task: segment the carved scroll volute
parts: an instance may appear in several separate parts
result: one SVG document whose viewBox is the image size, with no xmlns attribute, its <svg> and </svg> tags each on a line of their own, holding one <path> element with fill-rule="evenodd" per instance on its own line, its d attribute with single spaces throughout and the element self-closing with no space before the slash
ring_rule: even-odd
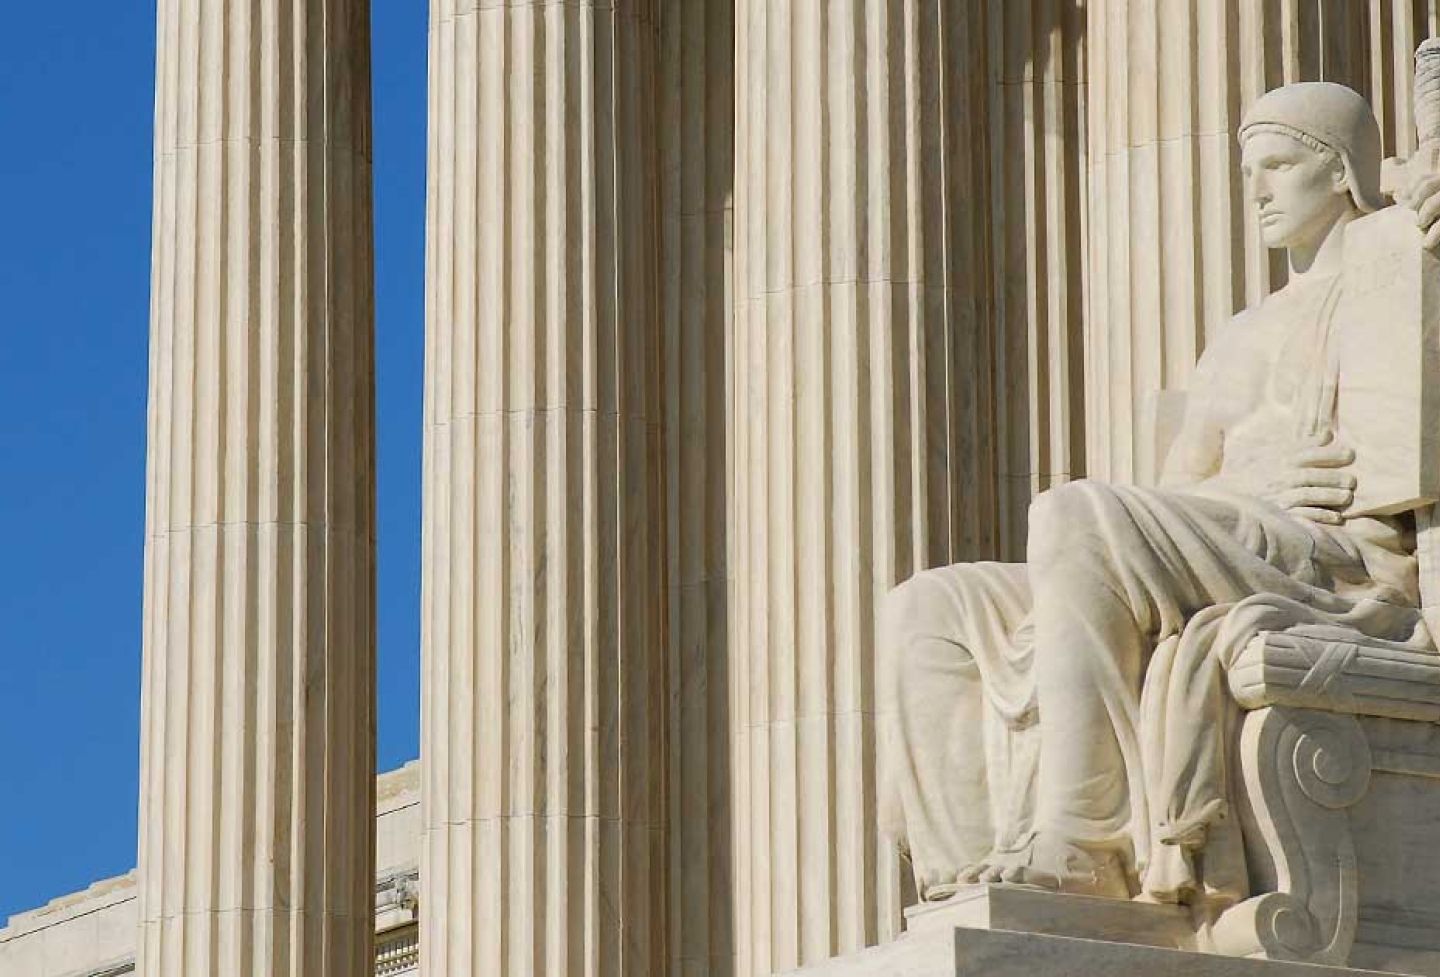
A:
<svg viewBox="0 0 1440 977">
<path fill-rule="evenodd" d="M 1215 951 L 1230 955 L 1345 965 L 1355 938 L 1358 907 L 1356 860 L 1347 809 L 1364 797 L 1370 781 L 1371 759 L 1368 743 L 1357 721 L 1350 716 L 1275 707 L 1249 713 L 1243 724 L 1237 753 L 1244 787 L 1238 791 L 1253 889 L 1261 893 L 1224 913 L 1211 932 Z"/>
</svg>

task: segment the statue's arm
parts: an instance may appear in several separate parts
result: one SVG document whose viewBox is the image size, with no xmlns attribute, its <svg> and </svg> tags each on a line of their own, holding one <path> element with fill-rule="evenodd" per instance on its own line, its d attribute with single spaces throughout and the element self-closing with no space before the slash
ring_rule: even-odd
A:
<svg viewBox="0 0 1440 977">
<path fill-rule="evenodd" d="M 1219 416 L 1213 408 L 1211 397 L 1220 373 L 1223 354 L 1218 348 L 1203 355 L 1196 369 L 1190 392 L 1186 397 L 1185 408 L 1179 432 L 1172 443 L 1163 464 L 1160 480 L 1161 487 L 1172 488 L 1191 487 L 1217 477 L 1220 471 L 1225 430 Z"/>
</svg>

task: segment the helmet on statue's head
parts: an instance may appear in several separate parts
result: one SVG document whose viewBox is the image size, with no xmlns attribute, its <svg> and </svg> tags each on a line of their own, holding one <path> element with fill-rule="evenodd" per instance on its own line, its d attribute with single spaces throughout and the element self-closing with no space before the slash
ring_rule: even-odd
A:
<svg viewBox="0 0 1440 977">
<path fill-rule="evenodd" d="M 1359 93 L 1343 85 L 1329 82 L 1300 82 L 1269 91 L 1253 103 L 1245 114 L 1238 134 L 1241 144 L 1257 132 L 1279 132 L 1291 136 L 1315 149 L 1334 153 L 1344 166 L 1346 183 L 1355 206 L 1363 212 L 1372 212 L 1387 206 L 1380 190 L 1382 151 L 1379 125 L 1369 104 Z"/>
</svg>

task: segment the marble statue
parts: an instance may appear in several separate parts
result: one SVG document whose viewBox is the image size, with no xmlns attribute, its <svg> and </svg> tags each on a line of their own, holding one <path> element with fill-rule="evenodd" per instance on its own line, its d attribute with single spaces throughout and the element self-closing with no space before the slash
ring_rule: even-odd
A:
<svg viewBox="0 0 1440 977">
<path fill-rule="evenodd" d="M 1337 437 L 1335 311 L 1346 303 L 1346 228 L 1381 210 L 1381 136 L 1371 108 L 1355 91 L 1332 83 L 1304 83 L 1273 90 L 1250 107 L 1240 131 L 1243 185 L 1267 247 L 1286 249 L 1290 273 L 1285 286 L 1211 338 L 1189 388 L 1183 418 L 1157 488 L 1079 480 L 1038 496 L 1030 511 L 1026 564 L 962 564 L 921 572 L 889 595 L 882 623 L 882 708 L 886 714 L 882 819 L 909 857 L 922 899 L 942 900 L 970 882 L 1009 882 L 1098 896 L 1231 906 L 1250 896 L 1244 844 L 1235 811 L 1233 747 L 1241 712 L 1224 677 L 1256 636 L 1296 629 L 1361 635 L 1398 654 L 1430 654 L 1434 647 L 1421 608 L 1414 511 L 1355 511 L 1358 446 Z M 1403 213 L 1417 252 L 1440 244 L 1440 182 L 1430 177 L 1411 187 Z"/>
</svg>

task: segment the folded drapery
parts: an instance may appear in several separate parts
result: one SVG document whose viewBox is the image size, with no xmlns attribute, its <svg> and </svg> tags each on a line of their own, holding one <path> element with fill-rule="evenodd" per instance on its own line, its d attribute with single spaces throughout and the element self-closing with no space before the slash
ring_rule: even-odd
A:
<svg viewBox="0 0 1440 977">
<path fill-rule="evenodd" d="M 1350 520 L 1343 528 L 1317 525 L 1255 498 L 1221 491 L 1170 491 L 1081 481 L 1044 494 L 1032 509 L 1029 564 L 965 564 L 924 572 L 895 591 L 887 604 L 881 652 L 884 770 L 881 817 L 910 853 L 921 891 L 954 881 L 957 871 L 992 851 L 1019 851 L 1039 829 L 1088 846 L 1120 850 L 1133 870 L 1133 887 L 1159 899 L 1183 898 L 1198 889 L 1226 902 L 1246 895 L 1243 849 L 1230 812 L 1228 751 L 1239 709 L 1225 682 L 1226 671 L 1256 635 L 1303 625 L 1342 628 L 1424 654 L 1433 647 L 1420 615 L 1412 530 L 1406 518 Z M 1039 772 L 1039 737 L 1076 736 L 1064 768 Z M 1205 850 L 1203 880 L 1193 856 Z M 1065 683 L 1047 697 L 1046 681 Z"/>
</svg>

